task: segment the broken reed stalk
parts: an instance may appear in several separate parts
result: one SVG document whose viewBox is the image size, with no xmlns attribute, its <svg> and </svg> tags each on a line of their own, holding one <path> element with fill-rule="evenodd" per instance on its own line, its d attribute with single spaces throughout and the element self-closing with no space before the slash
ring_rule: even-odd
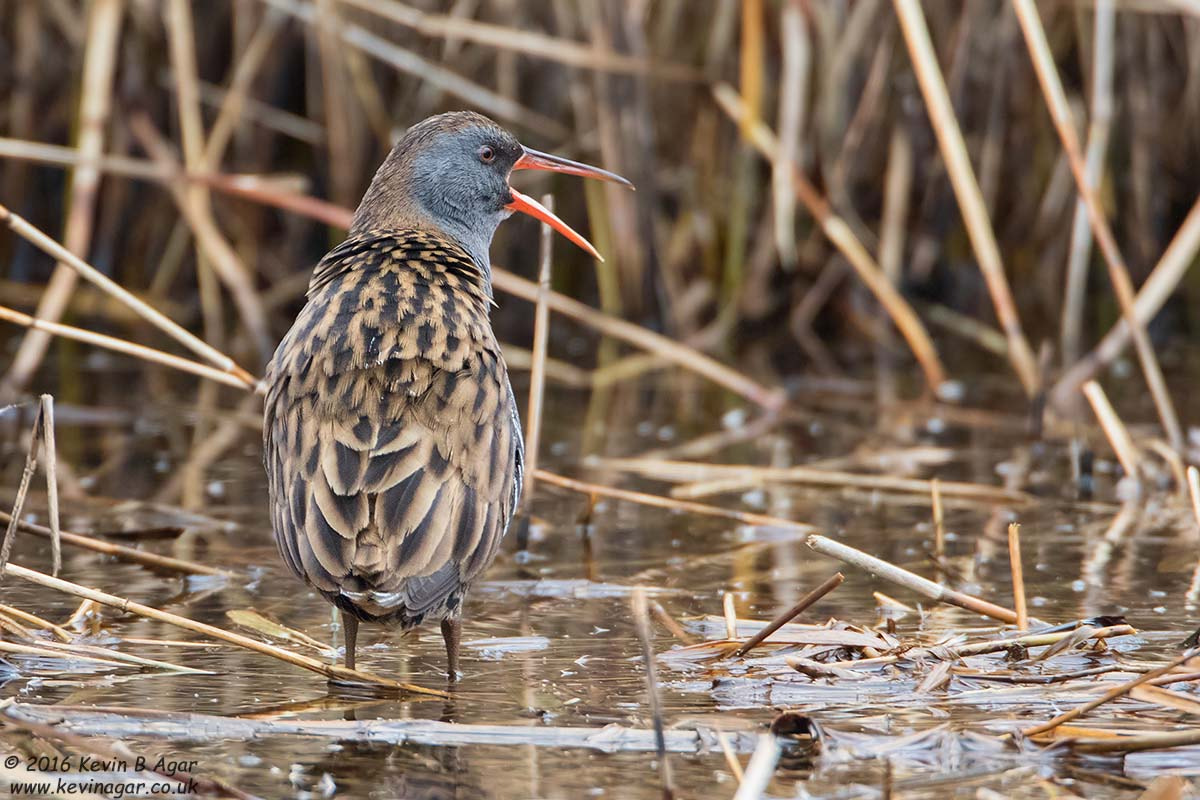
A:
<svg viewBox="0 0 1200 800">
<path fill-rule="evenodd" d="M 749 525 L 784 528 L 810 533 L 816 530 L 813 526 L 777 517 L 744 512 L 656 495 L 616 488 L 565 477 L 539 468 L 536 475 L 538 480 L 590 496 L 602 496 L 667 509 L 729 519 Z"/>
<path fill-rule="evenodd" d="M 1188 650 L 1166 664 L 1144 673 L 1136 678 L 1112 688 L 1096 699 L 1086 702 L 1043 723 L 1023 729 L 1020 734 L 1030 737 L 1049 732 L 1063 723 L 1068 722 L 1101 705 L 1122 696 L 1134 688 L 1151 680 L 1165 675 L 1193 658 L 1200 650 L 1194 648 Z"/>
<path fill-rule="evenodd" d="M 1109 276 L 1124 319 L 1129 327 L 1139 361 L 1162 424 L 1172 448 L 1182 453 L 1184 446 L 1184 435 L 1149 336 L 1136 314 L 1134 289 L 1127 267 L 1093 188 L 1088 182 L 1078 137 L 1067 100 L 1054 62 L 1040 17 L 1033 0 L 1013 0 L 1013 6 L 1019 22 L 1049 111 L 1070 166 L 1079 194 L 1085 205 L 1093 232 L 1108 269 Z"/>
<path fill-rule="evenodd" d="M 1038 389 L 1039 381 L 1035 357 L 1023 331 L 1007 279 L 994 232 L 936 56 L 919 0 L 893 0 L 925 104 L 966 229 L 994 306 L 998 320 L 1007 340 L 1009 359 L 1028 397 L 1032 397 Z"/>
<path fill-rule="evenodd" d="M 884 308 L 905 339 L 923 371 L 927 385 L 935 395 L 946 379 L 945 371 L 932 341 L 916 313 L 881 269 L 844 220 L 835 214 L 827 201 L 820 195 L 797 165 L 792 163 L 792 179 L 796 194 L 820 226 L 824 234 L 854 268 L 859 278 Z M 760 120 L 751 116 L 738 92 L 728 84 L 720 83 L 713 88 L 713 94 L 719 105 L 732 120 L 739 123 L 753 146 L 771 163 L 778 163 L 781 147 L 773 132 Z"/>
<path fill-rule="evenodd" d="M 782 749 L 776 736 L 772 732 L 759 735 L 758 743 L 746 768 L 734 800 L 759 800 L 764 796 L 782 753 Z"/>
<path fill-rule="evenodd" d="M 673 780 L 667 754 L 663 715 L 658 685 L 647 598 L 643 587 L 638 586 L 633 589 L 631 597 L 631 606 L 638 635 L 641 645 L 646 674 L 647 694 L 652 718 L 658 762 L 663 788 L 663 796 L 668 800 L 674 796 Z"/>
<path fill-rule="evenodd" d="M 15 607 L 0 603 L 0 613 L 14 618 L 51 632 L 61 641 L 66 642 L 71 641 L 73 637 L 71 633 L 61 626 L 55 624 L 24 610 Z"/>
<path fill-rule="evenodd" d="M 244 380 L 237 377 L 232 373 L 155 349 L 114 337 L 63 324 L 45 321 L 0 305 L 0 320 L 34 329 L 128 355 L 147 361 L 176 369 L 241 389 L 250 388 Z"/>
<path fill-rule="evenodd" d="M 35 413 L 31 429 L 29 445 L 11 513 L 8 517 L 8 521 L 3 542 L 0 546 L 0 570 L 8 563 L 18 526 L 17 524 L 22 512 L 30 483 L 36 470 L 38 448 L 43 428 L 44 408 L 40 403 Z"/>
<path fill-rule="evenodd" d="M 722 597 L 723 616 L 726 630 L 726 640 L 732 641 L 737 639 L 737 614 L 733 592 L 725 591 Z"/>
<path fill-rule="evenodd" d="M 729 744 L 728 737 L 724 731 L 718 728 L 714 731 L 726 762 L 729 767 L 731 773 L 740 785 L 744 777 L 744 771 L 740 762 Z"/>
<path fill-rule="evenodd" d="M 251 374 L 239 366 L 234 361 L 123 288 L 21 217 L 0 204 L 0 220 L 18 235 L 52 257 L 69 266 L 100 289 L 127 306 L 139 316 L 184 346 L 222 371 L 241 381 L 246 388 L 254 389 L 256 382 Z"/>
<path fill-rule="evenodd" d="M 772 634 L 797 617 L 815 603 L 843 583 L 846 577 L 839 571 L 827 579 L 821 584 L 809 592 L 793 606 L 778 616 L 769 624 L 753 636 L 735 652 L 733 656 L 744 656 L 764 641 Z M 734 634 L 736 639 L 736 621 L 735 619 Z"/>
<path fill-rule="evenodd" d="M 546 370 L 545 365 L 548 347 L 549 317 L 547 298 L 550 289 L 552 256 L 553 230 L 550 225 L 543 223 L 541 227 L 538 291 L 535 308 L 527 423 L 525 458 L 526 477 L 524 491 L 524 499 L 532 496 L 536 480 L 541 433 Z M 545 194 L 542 198 L 542 205 L 553 214 L 554 204 L 553 195 Z"/>
<path fill-rule="evenodd" d="M 199 574 L 226 577 L 236 577 L 238 573 L 187 560 L 161 555 L 148 551 L 121 545 L 93 537 L 67 531 L 60 531 L 61 539 L 64 543 L 116 558 L 120 560 L 138 564 L 154 569 L 158 569 L 185 574 Z M 11 526 L 14 522 L 19 530 L 45 538 L 52 538 L 54 534 L 51 529 L 19 519 L 0 510 L 0 523 L 6 523 Z"/>
<path fill-rule="evenodd" d="M 1010 624 L 1017 622 L 1017 614 L 1013 611 L 976 597 L 954 590 L 852 547 L 819 535 L 810 535 L 805 543 L 814 551 L 867 571 L 936 601 L 956 606 Z"/>
<path fill-rule="evenodd" d="M 1138 467 L 1140 459 L 1137 449 L 1127 429 L 1113 408 L 1101 386 L 1096 381 L 1089 381 L 1083 385 L 1083 391 L 1091 406 L 1122 467 L 1127 475 L 1136 480 L 1138 476 Z"/>
<path fill-rule="evenodd" d="M 79 156 L 85 160 L 99 158 L 103 153 L 108 121 L 116 94 L 113 89 L 124 3 L 120 0 L 98 0 L 89 5 L 86 40 L 78 99 L 75 145 Z M 64 252 L 86 253 L 91 246 L 101 175 L 98 169 L 85 163 L 73 169 L 68 196 L 69 202 L 63 235 L 65 245 Z M 65 311 L 79 276 L 64 259 L 60 258 L 38 303 L 36 316 L 52 321 L 58 321 Z M 25 335 L 3 381 L 12 387 L 24 388 L 42 361 L 51 338 L 45 332 L 34 330 Z"/>
<path fill-rule="evenodd" d="M 95 589 L 50 576 L 32 569 L 9 563 L 4 565 L 3 572 L 41 586 L 53 589 L 126 612 L 195 632 L 259 653 L 342 682 L 353 682 L 389 690 L 447 698 L 447 693 L 401 682 L 334 664 L 329 664 L 210 625 Z"/>
<path fill-rule="evenodd" d="M 53 397 L 49 394 L 42 394 L 40 400 L 42 441 L 45 460 L 45 470 L 47 485 L 47 494 L 48 514 L 50 525 L 52 557 L 52 574 L 57 575 L 61 570 L 62 559 L 61 552 L 61 536 L 59 506 L 57 472 L 57 457 L 54 418 Z"/>
<path fill-rule="evenodd" d="M 1024 631 L 1028 629 L 1028 622 L 1025 587 L 1023 576 L 1023 566 L 1021 558 L 1020 537 L 1020 523 L 1013 522 L 1008 525 L 1008 546 L 1012 579 L 1017 628 Z"/>
</svg>

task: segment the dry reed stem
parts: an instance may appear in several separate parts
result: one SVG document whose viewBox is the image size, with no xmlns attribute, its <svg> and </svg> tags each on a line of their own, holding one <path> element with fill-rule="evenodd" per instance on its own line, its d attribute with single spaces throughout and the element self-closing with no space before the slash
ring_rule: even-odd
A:
<svg viewBox="0 0 1200 800">
<path fill-rule="evenodd" d="M 1021 559 L 1020 536 L 1020 523 L 1013 522 L 1008 525 L 1008 544 L 1016 617 L 1016 625 L 1018 629 L 1023 631 L 1028 629 L 1028 621 L 1025 586 L 1023 575 L 1023 564 Z"/>
<path fill-rule="evenodd" d="M 47 486 L 48 515 L 50 524 L 52 559 L 52 575 L 57 576 L 61 569 L 62 560 L 61 553 L 61 536 L 58 491 L 57 466 L 57 457 L 54 418 L 53 397 L 47 393 L 40 396 L 41 424 L 41 436 L 45 461 L 45 471 Z"/>
<path fill-rule="evenodd" d="M 570 134 L 559 122 L 426 59 L 409 50 L 405 49 L 359 25 L 343 24 L 337 32 L 343 43 L 356 48 L 401 72 L 417 77 L 422 81 L 464 101 L 471 106 L 488 110 L 489 114 L 539 132 L 551 139 L 564 139 Z M 262 0 L 267 4 L 311 25 L 316 25 L 318 16 L 314 4 L 301 0 Z"/>
<path fill-rule="evenodd" d="M 932 518 L 935 534 L 935 547 L 934 551 L 939 565 L 939 569 L 945 557 L 945 535 L 944 512 L 939 478 L 935 477 L 930 480 L 930 488 L 932 512 Z"/>
<path fill-rule="evenodd" d="M 149 667 L 175 673 L 202 674 L 214 674 L 212 671 L 183 666 L 172 663 L 140 656 L 106 648 L 83 644 L 76 641 L 68 643 L 41 641 L 36 646 L 58 658 L 82 658 L 105 659 L 120 665 L 131 665 L 141 667 Z M 0 646 L 11 646 L 13 643 L 3 642 Z"/>
<path fill-rule="evenodd" d="M 1091 112 L 1086 148 L 1085 167 L 1087 184 L 1094 193 L 1101 182 L 1113 111 L 1113 87 L 1115 24 L 1115 0 L 1096 0 L 1093 25 Z M 1080 356 L 1088 272 L 1092 241 L 1085 202 L 1077 199 L 1073 218 L 1061 323 L 1062 364 L 1073 365 Z"/>
<path fill-rule="evenodd" d="M 647 695 L 652 719 L 658 761 L 664 799 L 669 800 L 674 794 L 672 775 L 669 761 L 667 755 L 662 705 L 659 690 L 646 593 L 643 587 L 638 586 L 633 589 L 631 596 L 631 607 L 638 636 L 640 641 L 646 674 Z"/>
<path fill-rule="evenodd" d="M 1191 507 L 1195 521 L 1198 535 L 1200 532 L 1200 471 L 1194 466 L 1189 466 L 1187 472 L 1187 480 Z M 1198 560 L 1185 596 L 1188 603 L 1193 605 L 1200 601 L 1200 560 Z"/>
<path fill-rule="evenodd" d="M 8 605 L 0 603 L 0 613 L 13 617 L 51 632 L 61 641 L 68 642 L 74 638 L 72 634 L 63 627 L 21 609 Z"/>
<path fill-rule="evenodd" d="M 860 279 L 875 296 L 900 331 L 921 367 L 930 390 L 936 393 L 946 379 L 945 372 L 932 341 L 916 313 L 875 262 L 869 253 L 842 218 L 836 215 L 798 167 L 792 163 L 792 178 L 797 195 L 829 240 L 842 254 L 855 270 Z M 761 121 L 748 116 L 746 107 L 735 89 L 721 82 L 713 88 L 714 97 L 728 116 L 742 126 L 752 145 L 770 162 L 777 162 L 780 146 L 773 132 Z"/>
<path fill-rule="evenodd" d="M 1138 467 L 1140 460 L 1137 449 L 1127 429 L 1113 408 L 1101 386 L 1094 381 L 1089 381 L 1083 385 L 1083 391 L 1126 474 L 1134 479 L 1138 479 Z"/>
<path fill-rule="evenodd" d="M 794 269 L 797 261 L 795 214 L 796 194 L 793 175 L 793 165 L 800 163 L 800 145 L 807 102 L 807 91 L 811 74 L 811 47 L 803 8 L 799 0 L 786 0 L 780 10 L 780 36 L 782 52 L 782 63 L 778 94 L 778 121 L 780 148 L 772 167 L 772 203 L 774 211 L 774 233 L 781 264 L 784 269 Z"/>
<path fill-rule="evenodd" d="M 1048 732 L 1060 725 L 1075 719 L 1085 713 L 1105 703 L 1122 696 L 1135 687 L 1166 674 L 1193 658 L 1197 654 L 1197 649 L 1190 649 L 1166 664 L 1143 674 L 1131 680 L 1112 688 L 1096 699 L 1086 702 L 1043 723 L 1023 729 L 1021 735 L 1031 737 Z"/>
<path fill-rule="evenodd" d="M 36 467 L 40 434 L 42 429 L 43 413 L 40 404 L 34 416 L 30 437 L 30 441 L 12 509 L 12 513 L 7 515 L 7 525 L 3 542 L 0 546 L 0 571 L 8 563 L 28 489 Z"/>
<path fill-rule="evenodd" d="M 113 82 L 123 10 L 123 0 L 97 0 L 89 5 L 87 36 L 79 97 L 76 149 L 84 161 L 101 157 L 113 96 Z M 64 236 L 65 251 L 85 255 L 90 246 L 100 173 L 96 168 L 85 164 L 75 168 L 72 177 Z M 72 264 L 60 259 L 37 307 L 36 317 L 56 322 L 62 317 L 79 276 Z M 33 330 L 25 336 L 4 378 L 4 384 L 23 389 L 41 362 L 51 338 L 45 331 Z"/>
<path fill-rule="evenodd" d="M 58 259 L 72 268 L 103 291 L 121 302 L 145 320 L 221 370 L 241 380 L 248 389 L 256 385 L 255 379 L 228 356 L 217 350 L 117 284 L 55 241 L 40 230 L 4 206 L 0 204 L 0 220 L 17 234 L 47 254 Z"/>
<path fill-rule="evenodd" d="M 202 634 L 282 661 L 342 682 L 355 682 L 391 690 L 446 698 L 448 693 L 396 681 L 334 664 L 329 664 L 210 625 L 104 592 L 50 576 L 34 570 L 10 563 L 4 565 L 3 572 L 44 587 L 53 589 L 126 612 Z"/>
<path fill-rule="evenodd" d="M 819 535 L 811 535 L 805 542 L 814 551 L 867 571 L 936 601 L 954 605 L 1008 624 L 1017 622 L 1017 614 L 1013 611 L 976 597 L 954 590 L 852 547 Z"/>
<path fill-rule="evenodd" d="M 734 596 L 732 592 L 724 591 L 722 597 L 723 618 L 726 630 L 726 641 L 732 641 L 737 639 L 737 614 Z"/>
<path fill-rule="evenodd" d="M 196 240 L 197 254 L 201 259 L 200 273 L 203 277 L 203 263 L 209 264 L 216 275 L 229 291 L 244 323 L 264 360 L 269 358 L 274 346 L 274 341 L 261 298 L 256 289 L 251 272 L 221 232 L 214 218 L 208 195 L 199 185 L 181 181 L 168 181 L 165 185 Z M 181 172 L 169 146 L 144 111 L 132 115 L 129 124 L 131 130 L 154 161 L 165 167 Z M 203 141 L 201 137 L 199 154 L 193 155 L 187 166 L 194 169 L 201 168 Z M 201 294 L 205 290 L 201 276 Z"/>
<path fill-rule="evenodd" d="M 924 15 L 918 0 L 894 0 L 894 4 L 935 135 L 971 242 L 995 309 L 997 318 L 1009 344 L 1008 356 L 1027 396 L 1033 397 L 1039 383 L 1035 357 L 1023 331 L 1012 296 L 995 236 L 967 151 L 930 38 Z"/>
<path fill-rule="evenodd" d="M 687 632 L 665 609 L 656 599 L 649 603 L 650 610 L 663 626 L 685 645 L 692 645 L 696 643 L 696 639 Z"/>
<path fill-rule="evenodd" d="M 208 172 L 218 170 L 228 144 L 241 118 L 249 92 L 260 67 L 269 53 L 276 34 L 281 27 L 282 15 L 268 9 L 263 15 L 250 40 L 242 50 L 240 58 L 235 66 L 216 118 L 208 135 L 200 161 Z"/>
<path fill-rule="evenodd" d="M 1095 192 L 1088 182 L 1076 130 L 1040 17 L 1032 0 L 1012 0 L 1048 108 L 1069 162 L 1080 195 L 1085 204 L 1093 231 L 1108 269 L 1110 279 L 1124 318 L 1130 329 L 1141 367 L 1169 442 L 1174 449 L 1182 452 L 1184 445 L 1183 432 L 1149 336 L 1137 316 L 1135 308 L 1135 294 L 1128 270 Z"/>
<path fill-rule="evenodd" d="M 1144 326 L 1155 316 L 1182 279 L 1200 251 L 1200 196 L 1191 209 L 1152 271 L 1137 293 L 1134 303 L 1134 313 L 1138 324 Z M 1076 395 L 1081 385 L 1118 357 L 1131 339 L 1130 326 L 1123 316 L 1105 336 L 1096 348 L 1069 368 L 1059 379 L 1051 393 L 1055 406 L 1063 407 Z"/>
<path fill-rule="evenodd" d="M 786 528 L 810 534 L 816 529 L 807 524 L 770 516 L 738 511 L 667 497 L 628 490 L 577 480 L 539 469 L 536 478 L 541 481 L 590 496 L 602 496 L 666 509 L 729 519 L 749 525 Z"/>
<path fill-rule="evenodd" d="M 198 574 L 227 577 L 236 577 L 238 573 L 213 567 L 200 563 L 158 554 L 145 550 L 125 546 L 81 534 L 60 530 L 61 541 L 67 544 L 151 568 L 186 574 Z M 11 525 L 15 522 L 17 529 L 43 538 L 52 538 L 53 532 L 48 528 L 18 519 L 0 510 L 0 523 Z"/>
<path fill-rule="evenodd" d="M 345 5 L 356 7 L 414 30 L 424 36 L 467 41 L 497 49 L 516 52 L 523 56 L 544 59 L 571 66 L 600 71 L 641 75 L 664 81 L 699 81 L 703 76 L 690 66 L 637 57 L 606 50 L 600 51 L 574 41 L 551 36 L 540 32 L 496 25 L 455 16 L 428 13 L 394 0 L 342 0 Z"/>
<path fill-rule="evenodd" d="M 740 785 L 744 777 L 744 771 L 740 762 L 730 746 L 727 735 L 719 728 L 715 730 L 716 736 L 724 757 L 731 773 Z"/>
<path fill-rule="evenodd" d="M 766 483 L 794 483 L 834 487 L 845 487 L 926 495 L 931 494 L 931 480 L 926 480 L 828 470 L 804 466 L 790 467 L 767 467 L 639 458 L 588 457 L 583 463 L 586 467 L 627 472 L 662 481 L 687 483 L 701 481 L 733 479 L 746 480 L 753 478 Z M 952 481 L 939 481 L 939 492 L 943 496 L 990 503 L 1023 504 L 1030 502 L 1032 498 L 1024 492 L 986 485 Z M 687 495 L 685 492 L 672 492 L 673 496 Z"/>
<path fill-rule="evenodd" d="M 782 749 L 776 736 L 771 733 L 760 734 L 757 745 L 746 768 L 734 800 L 761 800 L 770 782 L 782 753 Z"/>
<path fill-rule="evenodd" d="M 735 652 L 733 656 L 743 656 L 765 641 L 769 636 L 794 619 L 830 592 L 840 586 L 845 579 L 843 573 L 839 572 L 833 575 L 801 598 L 796 604 L 778 616 L 770 623 L 752 637 Z M 734 629 L 732 638 L 736 638 L 736 619 Z"/>
<path fill-rule="evenodd" d="M 242 379 L 228 372 L 158 350 L 124 340 L 67 325 L 40 320 L 4 306 L 0 306 L 0 320 L 31 328 L 45 331 L 53 335 L 71 339 L 125 354 L 150 362 L 170 367 L 241 389 L 253 388 Z"/>
<path fill-rule="evenodd" d="M 541 435 L 549 328 L 549 313 L 547 298 L 550 290 L 553 236 L 553 229 L 547 224 L 541 224 L 538 290 L 535 309 L 525 454 L 525 468 L 527 475 L 524 488 L 525 498 L 531 497 L 535 486 Z M 554 207 L 553 195 L 547 194 L 542 197 L 542 205 L 553 213 Z"/>
</svg>

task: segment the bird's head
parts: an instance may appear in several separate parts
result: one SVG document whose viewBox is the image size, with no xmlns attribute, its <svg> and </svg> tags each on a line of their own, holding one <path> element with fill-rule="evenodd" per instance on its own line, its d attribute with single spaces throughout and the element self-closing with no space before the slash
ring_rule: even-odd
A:
<svg viewBox="0 0 1200 800">
<path fill-rule="evenodd" d="M 593 245 L 539 203 L 509 186 L 511 172 L 524 169 L 548 170 L 615 182 L 632 187 L 630 182 L 614 173 L 524 147 L 513 135 L 488 118 L 473 112 L 452 112 L 428 118 L 407 130 L 378 170 L 355 215 L 352 230 L 420 228 L 445 234 L 461 245 L 486 272 L 489 268 L 488 249 L 498 224 L 517 210 L 542 220 L 595 257 L 601 258 Z"/>
</svg>

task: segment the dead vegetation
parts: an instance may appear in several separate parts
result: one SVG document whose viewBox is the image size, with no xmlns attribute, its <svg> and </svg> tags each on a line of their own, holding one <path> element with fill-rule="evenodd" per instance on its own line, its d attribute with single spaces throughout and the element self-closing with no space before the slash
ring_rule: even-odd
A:
<svg viewBox="0 0 1200 800">
<path fill-rule="evenodd" d="M 823 3 L 714 0 L 711 15 L 690 14 L 690 4 L 404 3 L 393 0 L 229 0 L 201 14 L 189 0 L 19 3 L 0 25 L 10 51 L 7 136 L 0 140 L 0 218 L 8 228 L 0 319 L 15 326 L 0 384 L 5 496 L 0 652 L 22 699 L 8 693 L 0 736 L 20 751 L 132 753 L 121 739 L 215 742 L 274 740 L 527 748 L 533 774 L 542 748 L 654 755 L 662 792 L 689 795 L 686 767 L 714 757 L 747 800 L 801 781 L 820 797 L 933 796 L 947 785 L 975 796 L 1186 796 L 1200 749 L 1200 655 L 1175 629 L 1108 613 L 1079 617 L 1067 591 L 1036 599 L 1026 589 L 1044 560 L 1049 511 L 1090 530 L 1078 582 L 1099 593 L 1157 535 L 1188 556 L 1189 589 L 1162 602 L 1193 610 L 1200 601 L 1200 477 L 1187 363 L 1173 344 L 1196 325 L 1192 265 L 1200 248 L 1200 202 L 1186 177 L 1197 153 L 1200 26 L 1192 3 L 973 3 L 948 10 L 910 0 Z M 60 577 L 60 548 L 91 553 L 67 565 L 134 563 L 158 576 L 154 592 L 187 578 L 182 593 L 241 603 L 254 563 L 178 555 L 196 537 L 186 515 L 209 504 L 209 478 L 258 432 L 257 371 L 305 291 L 310 265 L 347 226 L 356 197 L 398 125 L 462 104 L 632 177 L 637 196 L 589 186 L 582 200 L 558 197 L 563 216 L 586 216 L 606 263 L 587 269 L 517 229 L 497 241 L 497 319 L 511 364 L 529 370 L 530 514 L 544 501 L 579 512 L 582 578 L 491 583 L 524 602 L 628 598 L 636 638 L 619 673 L 637 684 L 637 711 L 601 726 L 352 718 L 364 698 L 300 698 L 259 713 L 187 713 L 137 702 L 148 678 L 218 688 L 239 654 L 254 653 L 329 678 L 408 703 L 455 702 L 438 688 L 337 666 L 334 647 L 256 609 L 227 606 L 218 622 Z M 595 520 L 634 507 L 653 518 L 755 533 L 663 564 L 631 551 L 619 580 L 596 575 Z M 134 422 L 104 423 L 103 406 L 138 407 L 173 406 L 171 474 L 130 483 Z M 932 522 L 904 562 L 839 540 L 839 511 L 925 515 Z M 125 497 L 166 502 L 169 522 L 126 530 L 131 543 L 61 530 L 60 515 Z M 621 433 L 651 372 L 671 396 L 673 420 L 697 434 L 641 448 L 606 441 L 600 422 Z M 569 459 L 538 445 L 553 417 L 548 392 L 588 391 Z M 736 607 L 779 570 L 789 573 L 796 596 L 775 619 L 746 618 Z M 8 602 L 20 582 L 84 601 L 65 621 Z M 475 641 L 481 659 L 545 649 L 523 615 L 519 634 Z M 696 618 L 669 598 L 716 603 L 697 575 L 722 574 L 724 615 Z M 95 690 L 98 680 L 129 692 L 122 707 L 85 707 L 54 692 Z M 516 537 L 526 558 L 573 526 L 536 518 Z M 127 636 L 133 616 L 180 628 L 202 638 Z M 1008 559 L 1004 597 L 987 597 L 978 570 Z M 115 352 L 106 386 L 89 386 L 92 347 Z M 847 451 L 809 459 L 802 448 L 832 428 Z M 50 574 L 27 567 L 31 536 L 52 542 Z M 200 777 L 205 794 L 252 796 L 217 775 Z M 877 619 L 820 613 L 833 602 L 879 610 Z M 783 549 L 826 558 L 811 569 L 773 560 Z M 528 667 L 519 678 L 525 711 L 538 708 Z M 700 695 L 707 712 L 680 716 L 672 703 Z M 97 446 L 81 428 L 125 430 Z M 587 361 L 559 330 L 586 333 Z M 160 367 L 203 378 L 182 389 Z M 863 576 L 894 585 L 867 598 Z M 860 763 L 886 765 L 861 781 Z M 527 322 L 509 308 L 532 302 Z M 1119 362 L 1130 343 L 1137 368 Z"/>
</svg>

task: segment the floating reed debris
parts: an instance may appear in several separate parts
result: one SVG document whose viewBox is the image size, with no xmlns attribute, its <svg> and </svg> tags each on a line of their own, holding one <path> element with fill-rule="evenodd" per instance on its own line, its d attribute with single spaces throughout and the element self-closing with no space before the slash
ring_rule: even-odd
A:
<svg viewBox="0 0 1200 800">
<path fill-rule="evenodd" d="M 612 724 L 600 728 L 541 725 L 492 725 L 417 719 L 378 719 L 357 721 L 285 719 L 268 720 L 129 708 L 13 703 L 2 709 L 7 716 L 55 725 L 73 733 L 124 738 L 140 736 L 179 741 L 207 742 L 260 740 L 275 736 L 316 737 L 333 741 L 354 741 L 441 747 L 475 745 L 574 748 L 608 752 L 656 752 L 659 748 L 655 731 Z M 663 734 L 666 752 L 694 754 L 717 751 L 718 747 L 714 725 L 664 730 Z M 738 753 L 751 753 L 755 739 L 744 734 L 726 731 L 732 749 Z"/>
<path fill-rule="evenodd" d="M 768 625 L 752 637 L 735 652 L 734 656 L 743 656 L 765 641 L 768 637 L 793 620 L 827 594 L 839 586 L 845 579 L 843 574 L 839 572 L 831 576 L 815 588 L 802 597 L 796 604 L 777 617 Z M 728 638 L 736 638 L 736 624 L 733 635 Z"/>
<path fill-rule="evenodd" d="M 1114 687 L 1095 699 L 1087 702 L 1057 716 L 1046 722 L 1026 728 L 1021 731 L 1022 736 L 1032 737 L 1052 731 L 1058 726 L 1071 721 L 1099 706 L 1125 695 L 1131 690 L 1153 679 L 1167 675 L 1180 665 L 1187 665 L 1192 668 L 1200 666 L 1200 661 L 1194 664 L 1188 664 L 1200 650 L 1193 647 L 1166 664 L 1151 670 L 1127 682 Z"/>
<path fill-rule="evenodd" d="M 197 621 L 88 587 L 46 575 L 40 572 L 13 564 L 5 564 L 4 573 L 24 580 L 127 612 L 202 634 L 246 649 L 251 650 L 345 683 L 361 684 L 382 690 L 440 697 L 449 696 L 444 692 L 404 683 L 334 664 L 329 664 Z"/>
<path fill-rule="evenodd" d="M 956 606 L 1009 624 L 1017 622 L 1017 613 L 990 602 L 949 588 L 857 549 L 819 535 L 811 535 L 806 541 L 807 545 L 817 552 L 860 568 L 936 601 Z"/>
</svg>

